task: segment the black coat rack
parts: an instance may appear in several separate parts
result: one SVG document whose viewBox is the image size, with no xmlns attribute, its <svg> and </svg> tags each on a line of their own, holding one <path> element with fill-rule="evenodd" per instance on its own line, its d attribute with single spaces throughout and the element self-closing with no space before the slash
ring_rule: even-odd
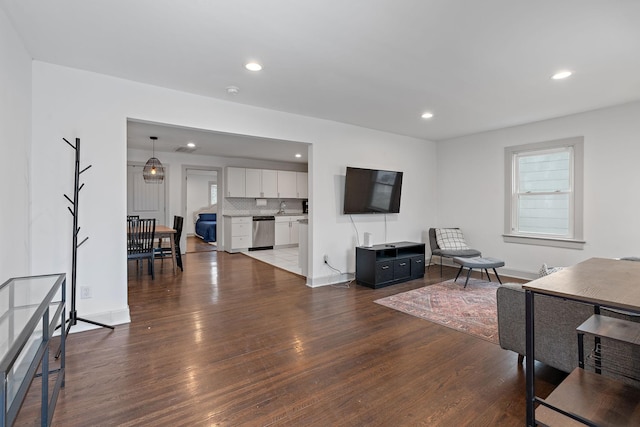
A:
<svg viewBox="0 0 640 427">
<path fill-rule="evenodd" d="M 65 193 L 64 196 L 72 205 L 68 208 L 73 217 L 72 269 L 71 272 L 71 304 L 67 328 L 67 335 L 72 325 L 76 325 L 78 321 L 80 321 L 106 328 L 115 329 L 113 326 L 107 325 L 77 316 L 76 301 L 77 286 L 76 281 L 77 259 L 77 251 L 80 246 L 88 240 L 87 236 L 78 244 L 78 236 L 80 229 L 78 225 L 79 192 L 83 188 L 84 184 L 80 184 L 80 175 L 92 167 L 90 165 L 80 171 L 80 139 L 76 137 L 75 146 L 64 138 L 62 139 L 75 150 L 75 167 L 74 190 L 73 199 L 69 198 Z"/>
</svg>

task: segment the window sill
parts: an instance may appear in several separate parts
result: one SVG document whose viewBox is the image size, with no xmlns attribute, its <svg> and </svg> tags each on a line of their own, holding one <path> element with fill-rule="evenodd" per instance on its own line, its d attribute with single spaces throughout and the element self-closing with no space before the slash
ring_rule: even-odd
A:
<svg viewBox="0 0 640 427">
<path fill-rule="evenodd" d="M 535 245 L 553 247 L 582 250 L 587 241 L 582 240 L 566 239 L 546 237 L 528 236 L 519 235 L 503 234 L 504 243 L 513 243 Z"/>
</svg>

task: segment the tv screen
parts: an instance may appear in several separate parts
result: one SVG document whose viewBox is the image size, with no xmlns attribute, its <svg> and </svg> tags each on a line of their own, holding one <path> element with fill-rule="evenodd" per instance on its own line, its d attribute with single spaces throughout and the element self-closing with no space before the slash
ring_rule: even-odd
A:
<svg viewBox="0 0 640 427">
<path fill-rule="evenodd" d="M 365 169 L 361 168 L 347 167 L 345 181 L 344 208 L 344 214 L 398 213 L 400 209 L 401 190 L 403 173 L 394 171 Z"/>
</svg>

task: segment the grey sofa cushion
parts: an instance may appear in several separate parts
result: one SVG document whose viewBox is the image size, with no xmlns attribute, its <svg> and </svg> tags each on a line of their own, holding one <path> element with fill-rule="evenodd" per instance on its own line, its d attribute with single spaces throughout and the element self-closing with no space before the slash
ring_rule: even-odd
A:
<svg viewBox="0 0 640 427">
<path fill-rule="evenodd" d="M 535 359 L 544 363 L 566 372 L 571 372 L 578 364 L 578 353 L 576 328 L 593 314 L 593 306 L 586 304 L 536 294 L 534 298 L 535 316 Z M 501 347 L 524 355 L 526 351 L 525 306 L 525 294 L 521 284 L 509 283 L 498 287 L 497 294 L 499 341 Z"/>
</svg>

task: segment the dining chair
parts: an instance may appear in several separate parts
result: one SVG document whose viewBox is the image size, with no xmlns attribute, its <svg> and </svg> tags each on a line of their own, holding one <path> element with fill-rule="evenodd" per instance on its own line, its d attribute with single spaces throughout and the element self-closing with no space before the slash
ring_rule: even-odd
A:
<svg viewBox="0 0 640 427">
<path fill-rule="evenodd" d="M 174 216 L 174 220 L 173 227 L 176 231 L 174 235 L 174 245 L 176 260 L 176 264 L 183 272 L 183 266 L 181 256 L 180 242 L 183 228 L 184 217 L 180 216 Z M 158 241 L 158 246 L 155 250 L 155 256 L 163 260 L 165 256 L 171 257 L 171 250 L 170 246 L 162 245 L 162 241 Z"/>
<path fill-rule="evenodd" d="M 155 225 L 156 219 L 129 219 L 127 232 L 128 240 L 127 244 L 128 254 L 128 260 L 144 261 L 144 259 L 148 259 L 148 270 L 154 280 L 155 276 L 154 267 L 154 249 L 153 247 L 155 235 Z"/>
</svg>

